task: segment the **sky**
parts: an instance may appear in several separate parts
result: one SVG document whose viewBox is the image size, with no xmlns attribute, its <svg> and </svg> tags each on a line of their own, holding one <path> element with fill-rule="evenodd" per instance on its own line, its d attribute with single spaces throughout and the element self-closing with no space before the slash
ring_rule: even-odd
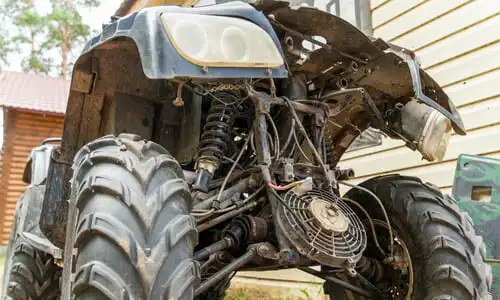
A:
<svg viewBox="0 0 500 300">
<path fill-rule="evenodd" d="M 122 1 L 123 0 L 101 0 L 101 4 L 99 7 L 89 10 L 82 10 L 81 12 L 83 19 L 86 24 L 90 25 L 92 29 L 99 32 L 102 28 L 102 24 L 109 22 L 110 18 L 119 7 Z M 10 60 L 10 64 L 4 69 L 9 70 L 18 71 L 22 71 L 20 64 L 22 59 L 21 55 L 11 55 Z M 38 8 L 41 12 L 48 11 L 50 10 L 50 1 L 36 1 Z M 78 53 L 80 50 L 74 52 Z M 58 55 L 55 52 L 54 55 Z"/>
</svg>

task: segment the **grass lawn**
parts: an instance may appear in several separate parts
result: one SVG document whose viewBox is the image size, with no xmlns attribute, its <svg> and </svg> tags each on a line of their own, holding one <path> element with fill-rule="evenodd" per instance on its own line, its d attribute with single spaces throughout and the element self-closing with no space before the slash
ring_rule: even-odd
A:
<svg viewBox="0 0 500 300">
<path fill-rule="evenodd" d="M 292 295 L 283 288 L 278 288 L 251 286 L 237 284 L 233 284 L 226 292 L 225 300 L 305 300 L 328 299 L 323 293 L 322 291 L 314 292 L 309 291 L 305 290 L 300 290 L 296 295 Z"/>
</svg>

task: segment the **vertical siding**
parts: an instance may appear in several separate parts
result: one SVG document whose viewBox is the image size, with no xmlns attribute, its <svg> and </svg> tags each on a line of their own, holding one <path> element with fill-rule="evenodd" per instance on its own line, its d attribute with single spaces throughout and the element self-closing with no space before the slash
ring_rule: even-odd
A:
<svg viewBox="0 0 500 300">
<path fill-rule="evenodd" d="M 14 213 L 18 199 L 24 191 L 25 185 L 22 180 L 22 176 L 27 158 L 32 148 L 38 146 L 43 139 L 50 137 L 59 137 L 62 135 L 63 117 L 56 115 L 44 115 L 40 113 L 31 113 L 10 109 L 6 112 L 4 122 L 4 141 L 2 161 L 3 164 L 0 179 L 2 184 L 0 191 L 0 244 L 6 245 L 8 241 Z"/>
<path fill-rule="evenodd" d="M 456 158 L 461 153 L 477 154 L 500 158 L 500 29 L 500 0 L 419 0 L 415 1 L 401 0 L 390 0 L 384 1 L 372 0 L 372 18 L 374 29 L 374 35 L 415 51 L 421 60 L 423 68 L 430 73 L 445 90 L 456 104 L 464 120 L 468 133 L 466 137 L 454 135 L 451 139 L 447 154 L 442 162 L 431 163 L 421 160 L 421 155 L 406 148 L 401 141 L 385 139 L 382 145 L 347 153 L 342 162 L 342 166 L 354 168 L 357 176 L 353 181 L 357 183 L 376 175 L 395 172 L 407 175 L 418 176 L 441 187 L 445 192 L 449 192 L 453 182 Z"/>
</svg>

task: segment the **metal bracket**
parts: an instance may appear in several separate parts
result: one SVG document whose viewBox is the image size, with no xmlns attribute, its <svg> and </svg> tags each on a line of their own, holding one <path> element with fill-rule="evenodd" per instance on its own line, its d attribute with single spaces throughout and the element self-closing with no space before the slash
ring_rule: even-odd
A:
<svg viewBox="0 0 500 300">
<path fill-rule="evenodd" d="M 73 73 L 72 86 L 71 90 L 89 95 L 92 94 L 93 90 L 94 90 L 98 75 L 99 62 L 97 58 L 93 57 L 91 61 L 91 72 L 86 72 L 77 70 Z"/>
</svg>

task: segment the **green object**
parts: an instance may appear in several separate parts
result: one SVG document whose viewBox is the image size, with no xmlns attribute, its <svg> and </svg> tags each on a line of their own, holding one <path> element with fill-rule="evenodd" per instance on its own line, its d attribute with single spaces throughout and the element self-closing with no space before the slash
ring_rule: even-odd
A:
<svg viewBox="0 0 500 300">
<path fill-rule="evenodd" d="M 500 259 L 500 159 L 496 159 L 480 156 L 462 154 L 458 157 L 452 194 L 458 202 L 459 207 L 470 215 L 475 225 L 475 229 L 477 234 L 482 236 L 487 247 L 487 258 L 492 259 Z M 500 264 L 492 263 L 493 275 L 493 289 L 492 291 L 493 299 L 500 299 Z"/>
</svg>

